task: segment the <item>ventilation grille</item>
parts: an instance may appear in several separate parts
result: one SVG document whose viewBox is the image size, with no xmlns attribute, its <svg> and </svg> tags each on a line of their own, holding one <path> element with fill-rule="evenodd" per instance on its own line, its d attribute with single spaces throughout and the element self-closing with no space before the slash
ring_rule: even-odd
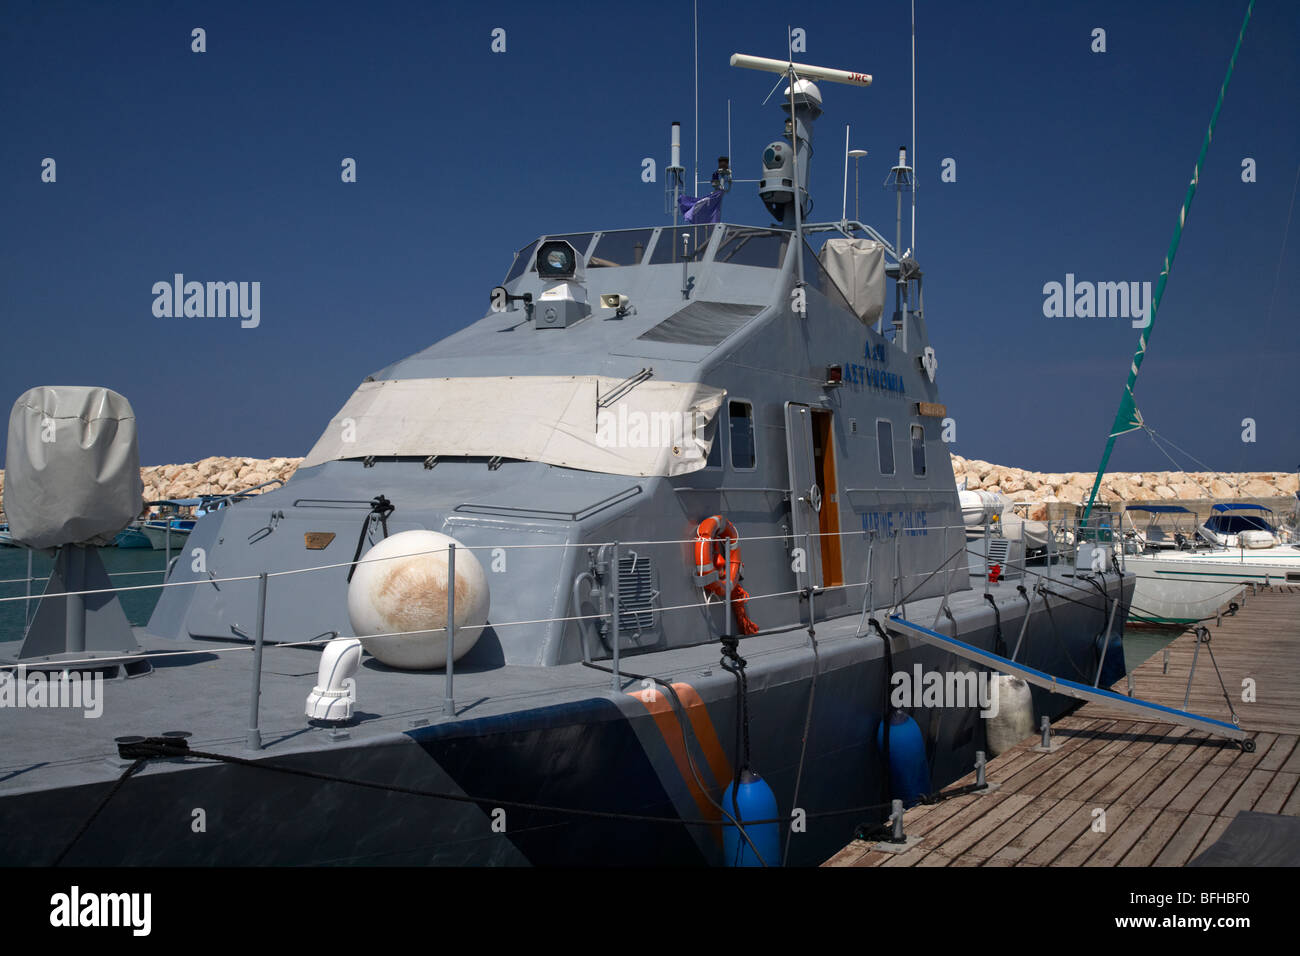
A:
<svg viewBox="0 0 1300 956">
<path fill-rule="evenodd" d="M 652 629 L 655 624 L 654 606 L 658 593 L 654 586 L 653 560 L 643 556 L 619 556 L 619 633 L 634 633 Z"/>
<path fill-rule="evenodd" d="M 1010 545 L 1010 540 L 1003 538 L 998 539 L 992 539 L 989 543 L 988 556 L 990 564 L 997 563 L 1005 566 L 1008 562 L 1008 557 Z"/>
<path fill-rule="evenodd" d="M 640 335 L 638 339 L 644 341 L 705 346 L 716 346 L 762 311 L 762 306 L 702 301 L 695 301 L 684 307 L 662 322 Z"/>
</svg>

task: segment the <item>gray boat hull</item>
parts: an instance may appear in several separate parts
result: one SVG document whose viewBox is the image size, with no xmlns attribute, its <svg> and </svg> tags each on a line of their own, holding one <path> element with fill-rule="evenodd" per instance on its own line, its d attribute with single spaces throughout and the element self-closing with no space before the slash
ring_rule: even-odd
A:
<svg viewBox="0 0 1300 956">
<path fill-rule="evenodd" d="M 459 802 L 204 760 L 157 761 L 122 785 L 65 856 L 67 865 L 282 865 L 286 864 L 439 865 L 684 865 L 721 863 L 720 827 L 590 817 L 494 804 L 493 800 L 684 820 L 715 819 L 699 790 L 718 800 L 735 763 L 736 697 L 734 678 L 714 664 L 717 648 L 700 647 L 697 666 L 675 679 L 686 701 L 693 689 L 704 707 L 690 709 L 686 733 L 695 770 L 683 762 L 682 728 L 670 708 L 651 706 L 641 681 L 625 677 L 623 694 L 608 691 L 609 674 L 579 665 L 559 669 L 588 684 L 587 694 L 561 693 L 567 700 L 475 717 L 471 705 L 455 718 L 397 732 L 367 732 L 368 723 L 393 725 L 391 716 L 361 721 L 348 737 L 322 747 L 323 728 L 275 738 L 259 756 L 195 723 L 192 748 L 383 786 L 473 796 L 477 802 Z M 805 631 L 747 638 L 751 764 L 773 788 L 783 817 L 797 805 L 808 813 L 806 831 L 790 836 L 789 863 L 819 864 L 852 838 L 856 824 L 881 822 L 882 810 L 818 816 L 887 800 L 876 737 L 887 681 L 883 642 L 876 636 L 856 637 L 854 618 L 818 623 L 817 686 L 806 752 L 801 745 L 815 662 Z M 8 864 L 49 865 L 99 807 L 123 768 L 101 758 L 83 760 L 79 770 L 100 779 L 75 786 L 25 788 L 13 765 L 0 793 L 0 859 Z M 1072 675 L 1095 666 L 1096 645 L 1067 635 L 1098 634 L 1106 627 L 1099 595 L 1091 601 L 1036 603 L 1020 659 L 1043 670 Z M 984 742 L 983 724 L 974 708 L 911 708 L 925 738 L 934 791 L 968 772 Z M 998 637 L 991 609 L 967 594 L 938 626 L 981 648 L 994 649 Z M 894 669 L 962 670 L 956 657 L 895 637 Z M 1004 641 L 1015 642 L 1026 603 L 1012 586 L 996 585 Z M 1035 692 L 1035 713 L 1058 717 L 1074 704 L 1066 698 Z M 1110 581 L 1111 597 L 1132 598 L 1132 577 Z M 911 617 L 928 621 L 934 601 L 908 606 Z M 637 672 L 658 672 L 654 659 L 636 659 Z M 137 734 L 173 729 L 138 726 Z"/>
</svg>

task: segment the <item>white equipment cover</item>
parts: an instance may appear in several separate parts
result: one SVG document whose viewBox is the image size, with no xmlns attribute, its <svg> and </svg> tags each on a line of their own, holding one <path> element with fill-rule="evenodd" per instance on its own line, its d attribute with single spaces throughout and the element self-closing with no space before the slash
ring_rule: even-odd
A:
<svg viewBox="0 0 1300 956">
<path fill-rule="evenodd" d="M 106 545 L 142 511 L 143 486 L 140 474 L 135 415 L 126 397 L 103 387 L 45 386 L 28 390 L 14 404 L 9 421 L 3 506 L 15 542 L 38 550 L 68 544 Z"/>
<path fill-rule="evenodd" d="M 833 238 L 824 244 L 819 257 L 823 266 L 830 277 L 844 293 L 850 306 L 864 324 L 873 325 L 883 314 L 885 299 L 885 246 L 878 241 L 862 238 Z"/>
<path fill-rule="evenodd" d="M 700 383 L 646 380 L 628 388 L 623 380 L 599 376 L 504 376 L 496 377 L 398 379 L 362 383 L 302 462 L 302 469 L 336 459 L 399 456 L 499 457 L 535 461 L 587 471 L 635 476 L 676 476 L 704 468 L 712 443 L 704 428 L 715 416 L 726 392 Z"/>
</svg>

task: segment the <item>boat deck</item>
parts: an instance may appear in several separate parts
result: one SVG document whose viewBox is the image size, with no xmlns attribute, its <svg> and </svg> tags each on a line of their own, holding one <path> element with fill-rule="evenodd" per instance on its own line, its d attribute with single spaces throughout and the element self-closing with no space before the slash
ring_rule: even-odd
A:
<svg viewBox="0 0 1300 956">
<path fill-rule="evenodd" d="M 86 720 L 78 709 L 0 708 L 0 728 L 9 744 L 0 763 L 0 792 L 43 786 L 62 786 L 116 779 L 125 763 L 118 758 L 115 737 L 192 731 L 191 748 L 241 752 L 248 732 L 253 658 L 251 645 L 241 642 L 163 639 L 137 628 L 137 636 L 157 669 L 151 676 L 103 683 L 102 716 Z M 689 680 L 702 695 L 715 684 L 730 692 L 734 678 L 718 666 L 717 643 L 623 657 L 623 693 L 610 695 L 611 675 L 576 664 L 549 667 L 460 662 L 455 669 L 456 719 L 505 714 L 527 708 L 608 696 L 635 713 L 642 705 L 626 695 L 640 687 L 627 673 Z M 307 725 L 303 705 L 316 680 L 321 648 L 266 645 L 261 680 L 260 728 L 263 754 L 289 754 L 339 746 L 327 727 Z M 349 745 L 356 745 L 445 720 L 443 672 L 398 671 L 366 657 L 357 675 L 358 693 L 355 721 L 347 730 Z M 744 639 L 745 658 L 766 665 L 772 675 L 805 671 L 812 662 L 805 628 L 795 625 Z M 857 634 L 859 615 L 851 614 L 817 624 L 818 642 L 828 656 L 865 646 Z M 949 601 L 957 618 L 993 622 L 981 590 L 954 591 Z M 908 610 L 927 622 L 938 614 L 939 597 L 908 603 Z M 991 588 L 1004 609 L 1019 607 L 1014 580 Z M 159 774 L 176 768 L 157 761 L 142 772 Z M 0 657 L 18 652 L 18 642 L 0 645 Z M 1053 578 L 1055 587 L 1067 587 L 1063 578 Z"/>
<path fill-rule="evenodd" d="M 1181 866 L 1216 842 L 1239 811 L 1300 816 L 1300 596 L 1291 587 L 1248 593 L 1242 610 L 1210 628 L 1214 658 L 1244 728 L 1255 733 L 1256 751 L 1248 754 L 1227 740 L 1167 723 L 1136 721 L 1102 704 L 1089 703 L 1052 728 L 1060 748 L 1052 753 L 1036 752 L 1037 735 L 988 762 L 987 777 L 998 789 L 911 809 L 905 814 L 904 833 L 922 840 L 901 854 L 873 849 L 877 844 L 854 841 L 824 864 L 835 866 Z M 1196 643 L 1187 632 L 1170 644 L 1167 658 L 1160 652 L 1134 671 L 1135 695 L 1181 710 Z M 1202 645 L 1187 706 L 1193 712 L 1230 719 L 1216 669 Z M 1255 680 L 1257 701 L 1241 703 L 1243 680 Z M 1093 831 L 1098 808 L 1105 812 L 1105 831 Z M 957 784 L 974 783 L 974 773 Z"/>
</svg>

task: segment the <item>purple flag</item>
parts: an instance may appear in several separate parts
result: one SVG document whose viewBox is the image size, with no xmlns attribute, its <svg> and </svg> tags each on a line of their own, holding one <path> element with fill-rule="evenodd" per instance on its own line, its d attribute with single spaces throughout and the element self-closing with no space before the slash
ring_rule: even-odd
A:
<svg viewBox="0 0 1300 956">
<path fill-rule="evenodd" d="M 720 219 L 723 191 L 716 190 L 709 195 L 701 198 L 685 196 L 679 197 L 679 209 L 683 216 L 683 222 L 693 224 L 718 223 Z"/>
</svg>

